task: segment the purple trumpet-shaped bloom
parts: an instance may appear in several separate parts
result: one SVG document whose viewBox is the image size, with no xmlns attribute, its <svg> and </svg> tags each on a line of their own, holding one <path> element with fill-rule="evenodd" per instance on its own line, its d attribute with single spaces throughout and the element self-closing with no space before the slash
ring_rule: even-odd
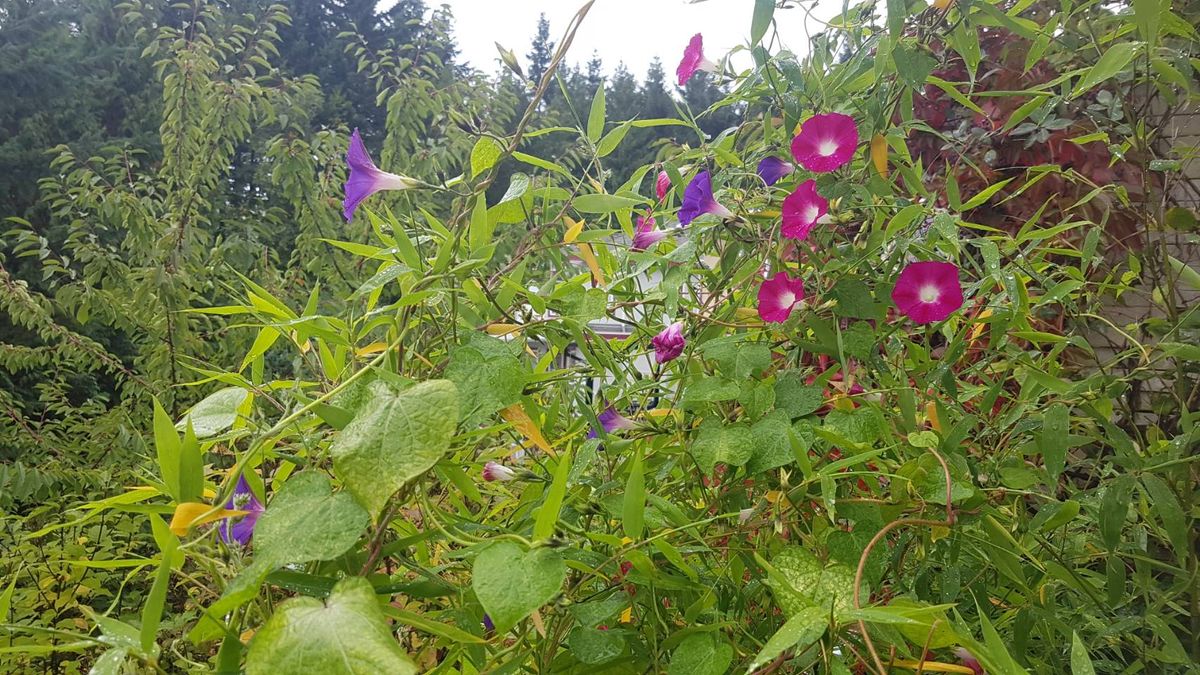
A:
<svg viewBox="0 0 1200 675">
<path fill-rule="evenodd" d="M 416 187 L 418 183 L 412 179 L 378 169 L 368 153 L 357 128 L 352 134 L 347 155 L 349 171 L 344 188 L 344 215 L 347 221 L 351 220 L 358 205 L 372 194 L 382 190 L 404 190 Z"/>
<path fill-rule="evenodd" d="M 910 263 L 901 272 L 892 291 L 892 300 L 901 313 L 919 324 L 933 323 L 947 318 L 963 305 L 963 296 L 958 267 L 949 262 L 928 261 Z"/>
<path fill-rule="evenodd" d="M 645 251 L 667 236 L 667 232 L 656 229 L 656 220 L 651 216 L 644 216 L 639 218 L 631 246 L 631 251 Z"/>
<path fill-rule="evenodd" d="M 773 185 L 781 179 L 794 171 L 795 166 L 791 163 L 777 157 L 769 156 L 760 161 L 757 168 L 757 173 L 767 186 Z"/>
<path fill-rule="evenodd" d="M 485 465 L 482 474 L 483 479 L 489 482 L 496 481 L 500 481 L 504 482 L 514 480 L 517 476 L 517 472 L 511 468 L 490 460 Z"/>
<path fill-rule="evenodd" d="M 256 498 L 243 474 L 239 478 L 234 491 L 224 508 L 231 510 L 245 511 L 247 515 L 228 518 L 219 522 L 218 529 L 220 538 L 227 544 L 236 543 L 243 546 L 249 543 L 259 517 L 265 510 L 263 504 Z"/>
<path fill-rule="evenodd" d="M 818 173 L 824 173 L 836 170 L 851 160 L 857 148 L 859 136 L 856 124 L 852 117 L 839 113 L 816 114 L 803 122 L 800 131 L 794 138 L 791 146 L 792 154 L 799 164 L 807 170 Z"/>
<path fill-rule="evenodd" d="M 484 629 L 488 632 L 492 632 L 495 630 L 495 626 L 490 616 L 486 613 L 484 613 L 482 622 Z"/>
<path fill-rule="evenodd" d="M 683 201 L 679 214 L 679 220 L 682 225 L 688 225 L 697 217 L 704 214 L 712 214 L 722 219 L 732 217 L 732 212 L 714 199 L 711 181 L 711 177 L 708 171 L 702 171 L 694 177 L 685 190 Z"/>
<path fill-rule="evenodd" d="M 597 416 L 599 422 L 601 427 L 605 433 L 612 433 L 618 430 L 627 430 L 635 427 L 635 423 L 622 415 L 612 405 L 608 405 L 602 413 Z M 599 436 L 596 429 L 591 429 L 586 438 L 595 438 Z"/>
<path fill-rule="evenodd" d="M 663 201 L 666 197 L 671 187 L 671 182 L 670 177 L 666 171 L 660 171 L 656 179 L 656 194 L 659 201 Z"/>
<path fill-rule="evenodd" d="M 652 345 L 655 351 L 655 359 L 660 364 L 668 362 L 680 356 L 686 345 L 686 339 L 683 334 L 683 324 L 675 321 L 652 339 Z"/>
<path fill-rule="evenodd" d="M 690 39 L 677 70 L 678 85 L 682 87 L 693 76 L 696 71 L 701 70 L 709 72 L 716 72 L 717 68 L 715 64 L 703 56 L 703 41 L 702 34 L 698 33 Z"/>
<path fill-rule="evenodd" d="M 787 238 L 801 240 L 805 239 L 818 220 L 828 213 L 829 202 L 817 192 L 815 180 L 809 179 L 798 186 L 794 192 L 784 199 L 782 207 L 782 220 L 781 231 L 783 236 Z"/>
</svg>

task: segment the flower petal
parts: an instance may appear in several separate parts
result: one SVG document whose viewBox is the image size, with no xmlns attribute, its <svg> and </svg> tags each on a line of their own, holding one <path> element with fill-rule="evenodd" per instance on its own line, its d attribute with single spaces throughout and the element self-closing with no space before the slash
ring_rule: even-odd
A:
<svg viewBox="0 0 1200 675">
<path fill-rule="evenodd" d="M 816 114 L 802 123 L 800 130 L 793 140 L 791 147 L 792 153 L 797 162 L 806 169 L 818 173 L 832 172 L 849 162 L 853 156 L 858 144 L 858 129 L 852 117 L 839 113 Z"/>
<path fill-rule="evenodd" d="M 794 171 L 794 165 L 777 157 L 769 156 L 760 161 L 757 168 L 757 173 L 767 186 L 773 185 L 785 176 Z"/>
<path fill-rule="evenodd" d="M 828 213 L 829 202 L 817 192 L 815 180 L 809 179 L 797 187 L 784 201 L 782 207 L 782 233 L 784 237 L 793 239 L 802 240 L 807 237 L 811 229 L 821 217 Z"/>
<path fill-rule="evenodd" d="M 782 323 L 788 319 L 794 306 L 804 298 L 804 291 L 802 279 L 792 279 L 786 272 L 779 272 L 772 277 L 763 281 L 758 290 L 758 311 L 761 318 L 768 322 Z"/>
<path fill-rule="evenodd" d="M 696 218 L 704 214 L 712 214 L 722 218 L 727 218 L 733 215 L 727 208 L 717 202 L 713 195 L 711 176 L 708 171 L 700 171 L 687 186 L 679 214 L 679 220 L 682 225 L 688 225 Z"/>
<path fill-rule="evenodd" d="M 901 272 L 892 291 L 892 300 L 900 312 L 918 324 L 928 324 L 946 319 L 963 305 L 963 297 L 958 267 L 952 263 L 935 261 L 909 263 Z"/>
</svg>

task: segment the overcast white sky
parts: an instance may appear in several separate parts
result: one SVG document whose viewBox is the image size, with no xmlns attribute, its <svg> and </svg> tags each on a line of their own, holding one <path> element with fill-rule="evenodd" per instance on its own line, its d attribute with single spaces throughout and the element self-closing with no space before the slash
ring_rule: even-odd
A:
<svg viewBox="0 0 1200 675">
<path fill-rule="evenodd" d="M 709 0 L 695 5 L 683 0 L 596 0 L 577 36 L 567 61 L 583 64 L 597 50 L 609 75 L 621 60 L 640 81 L 654 56 L 660 57 L 669 80 L 674 80 L 674 70 L 690 37 L 697 32 L 704 34 L 705 54 L 716 62 L 732 47 L 747 42 L 749 37 L 753 0 Z M 515 52 L 524 67 L 539 16 L 543 11 L 550 22 L 551 37 L 557 44 L 572 17 L 585 0 L 429 0 L 429 5 L 448 4 L 453 11 L 457 44 L 465 61 L 486 72 L 495 72 L 497 55 L 494 43 L 498 42 Z M 800 53 L 807 53 L 807 34 L 820 31 L 820 23 L 806 18 L 805 9 L 797 8 L 775 11 L 785 45 Z M 840 12 L 842 0 L 805 0 L 805 6 L 818 5 L 812 16 L 824 21 Z M 747 54 L 733 62 L 740 66 L 750 63 Z"/>
</svg>

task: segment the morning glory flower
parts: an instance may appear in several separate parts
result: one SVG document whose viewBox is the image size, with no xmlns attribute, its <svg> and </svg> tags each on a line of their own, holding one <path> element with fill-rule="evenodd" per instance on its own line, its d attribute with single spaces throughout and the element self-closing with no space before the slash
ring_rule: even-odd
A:
<svg viewBox="0 0 1200 675">
<path fill-rule="evenodd" d="M 660 364 L 668 362 L 680 356 L 686 345 L 686 340 L 683 334 L 683 322 L 674 322 L 657 335 L 651 341 L 655 351 L 655 360 Z"/>
<path fill-rule="evenodd" d="M 900 312 L 920 325 L 944 320 L 960 308 L 964 304 L 958 266 L 947 262 L 928 261 L 911 263 L 904 268 L 897 279 L 891 297 Z"/>
<path fill-rule="evenodd" d="M 671 181 L 667 171 L 660 171 L 656 179 L 656 194 L 659 201 L 662 201 L 666 198 L 671 187 Z"/>
<path fill-rule="evenodd" d="M 686 188 L 681 208 L 679 214 L 679 220 L 682 225 L 688 225 L 697 217 L 704 214 L 711 214 L 723 219 L 734 216 L 731 211 L 716 201 L 714 197 L 711 182 L 711 177 L 708 171 L 701 171 L 692 180 Z"/>
<path fill-rule="evenodd" d="M 806 238 L 812 228 L 820 218 L 828 213 L 829 202 L 817 192 L 815 180 L 809 179 L 797 187 L 789 196 L 784 199 L 782 207 L 782 233 L 784 237 L 792 239 L 802 240 Z"/>
<path fill-rule="evenodd" d="M 265 507 L 255 496 L 246 480 L 244 475 L 240 475 L 233 493 L 225 504 L 225 508 L 231 510 L 245 511 L 247 515 L 228 518 L 220 522 L 218 529 L 219 537 L 227 544 L 236 543 L 243 546 L 249 543 L 259 516 L 265 511 Z"/>
<path fill-rule="evenodd" d="M 791 149 L 794 157 L 801 166 L 812 172 L 823 173 L 834 171 L 849 162 L 857 149 L 859 135 L 857 127 L 852 117 L 839 113 L 816 114 L 802 123 L 800 131 L 792 141 Z"/>
<path fill-rule="evenodd" d="M 511 468 L 490 460 L 485 465 L 482 474 L 483 479 L 488 482 L 497 481 L 507 482 L 516 479 L 518 473 Z"/>
<path fill-rule="evenodd" d="M 757 168 L 757 173 L 767 186 L 773 185 L 785 176 L 793 172 L 795 168 L 794 165 L 779 158 L 772 156 L 768 156 L 760 161 Z"/>
<path fill-rule="evenodd" d="M 620 414 L 613 405 L 609 405 L 597 417 L 601 427 L 605 433 L 612 433 L 619 430 L 626 430 L 634 428 L 636 425 L 633 421 Z M 586 438 L 597 438 L 599 435 L 595 429 L 591 429 Z"/>
<path fill-rule="evenodd" d="M 785 272 L 779 272 L 772 277 L 763 281 L 758 290 L 758 313 L 765 322 L 782 323 L 788 319 L 795 305 L 799 303 L 805 296 L 803 284 L 801 278 L 793 279 Z"/>
<path fill-rule="evenodd" d="M 656 220 L 651 216 L 644 216 L 639 218 L 631 246 L 631 251 L 645 251 L 667 236 L 667 232 L 656 229 Z"/>
<path fill-rule="evenodd" d="M 349 171 L 344 188 L 344 215 L 347 221 L 351 220 L 358 205 L 372 194 L 382 190 L 404 190 L 416 187 L 419 183 L 413 179 L 380 170 L 375 165 L 365 147 L 358 130 L 356 128 L 352 134 L 347 155 Z"/>
<path fill-rule="evenodd" d="M 696 71 L 701 70 L 709 72 L 717 72 L 717 66 L 703 56 L 703 41 L 702 34 L 698 33 L 690 39 L 677 70 L 678 85 L 682 87 L 693 76 Z"/>
<path fill-rule="evenodd" d="M 975 675 L 987 675 L 984 669 L 979 661 L 970 651 L 962 647 L 955 649 L 955 655 L 959 658 L 963 666 L 971 669 Z"/>
</svg>

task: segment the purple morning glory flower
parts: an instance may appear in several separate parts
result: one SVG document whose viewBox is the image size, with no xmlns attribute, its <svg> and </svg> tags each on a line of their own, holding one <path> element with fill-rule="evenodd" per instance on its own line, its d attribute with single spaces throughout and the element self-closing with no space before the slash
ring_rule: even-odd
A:
<svg viewBox="0 0 1200 675">
<path fill-rule="evenodd" d="M 794 171 L 794 165 L 779 158 L 772 156 L 768 156 L 760 161 L 757 168 L 757 173 L 767 186 L 773 185 L 785 176 Z"/>
<path fill-rule="evenodd" d="M 488 632 L 492 632 L 495 630 L 495 626 L 492 620 L 488 614 L 484 613 L 482 622 L 484 629 Z"/>
<path fill-rule="evenodd" d="M 682 206 L 679 213 L 679 220 L 682 225 L 687 225 L 700 215 L 711 214 L 723 219 L 734 216 L 731 211 L 716 201 L 714 197 L 711 182 L 711 177 L 708 171 L 702 171 L 696 175 L 688 185 L 685 190 Z"/>
<path fill-rule="evenodd" d="M 344 215 L 347 221 L 351 220 L 355 210 L 361 202 L 376 192 L 383 190 L 406 190 L 417 186 L 418 182 L 413 179 L 380 170 L 375 165 L 365 147 L 358 130 L 355 129 L 351 137 L 347 157 L 349 171 L 344 188 Z"/>
<path fill-rule="evenodd" d="M 635 427 L 635 423 L 617 412 L 614 406 L 610 405 L 596 417 L 605 433 L 612 433 L 618 430 L 627 430 Z M 587 436 L 588 439 L 600 436 L 595 429 L 592 429 Z"/>
<path fill-rule="evenodd" d="M 264 512 L 265 508 L 254 495 L 243 474 L 238 480 L 233 493 L 225 505 L 226 509 L 233 510 L 246 511 L 247 515 L 229 518 L 221 521 L 218 527 L 219 536 L 227 544 L 237 543 L 244 546 L 250 542 L 258 518 Z"/>
<path fill-rule="evenodd" d="M 683 322 L 675 322 L 654 337 L 651 342 L 655 352 L 655 359 L 660 364 L 670 361 L 681 355 L 686 345 L 686 339 L 683 334 Z"/>
</svg>

